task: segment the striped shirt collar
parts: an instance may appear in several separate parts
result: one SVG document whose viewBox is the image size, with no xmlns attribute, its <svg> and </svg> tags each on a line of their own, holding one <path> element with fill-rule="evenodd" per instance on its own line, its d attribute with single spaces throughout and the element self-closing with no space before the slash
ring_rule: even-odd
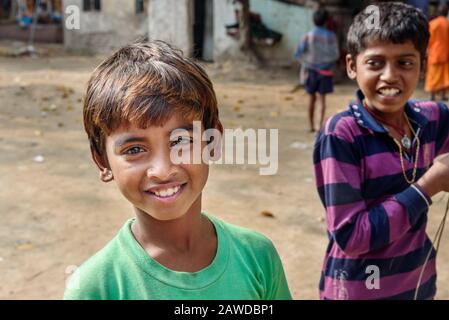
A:
<svg viewBox="0 0 449 320">
<path fill-rule="evenodd" d="M 349 109 L 352 115 L 358 124 L 358 125 L 367 129 L 373 134 L 374 132 L 379 133 L 388 133 L 388 130 L 369 113 L 365 108 L 362 103 L 364 96 L 360 89 L 356 91 L 356 95 L 357 101 L 350 104 Z M 425 111 L 420 107 L 418 102 L 413 101 L 409 100 L 405 106 L 405 111 L 411 122 L 416 124 L 420 127 L 423 127 L 428 123 L 429 119 L 420 112 Z"/>
</svg>

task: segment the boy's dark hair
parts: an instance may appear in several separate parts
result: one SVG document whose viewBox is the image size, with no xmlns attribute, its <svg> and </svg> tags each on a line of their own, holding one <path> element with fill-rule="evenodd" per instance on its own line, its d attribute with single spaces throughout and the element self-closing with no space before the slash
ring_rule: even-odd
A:
<svg viewBox="0 0 449 320">
<path fill-rule="evenodd" d="M 388 3 L 379 3 L 375 4 L 379 11 L 379 26 L 373 26 L 373 12 L 369 10 L 365 12 L 365 9 L 358 13 L 355 17 L 349 29 L 347 37 L 347 48 L 349 53 L 355 59 L 360 52 L 367 48 L 369 42 L 378 40 L 397 44 L 406 42 L 410 40 L 419 52 L 422 60 L 426 58 L 426 52 L 429 40 L 428 21 L 424 14 L 413 6 L 397 2 L 390 2 Z"/>
<path fill-rule="evenodd" d="M 218 123 L 218 113 L 216 96 L 211 81 L 203 68 L 194 61 L 183 56 L 181 51 L 175 49 L 163 41 L 138 42 L 124 46 L 100 64 L 95 70 L 89 80 L 83 108 L 84 126 L 88 136 L 92 149 L 102 156 L 105 151 L 105 137 L 121 126 L 127 126 L 134 123 L 143 128 L 153 125 L 161 125 L 175 113 L 180 113 L 183 117 L 193 120 L 201 120 L 205 129 L 214 128 Z"/>
<path fill-rule="evenodd" d="M 314 12 L 313 17 L 314 24 L 317 26 L 324 26 L 327 21 L 329 17 L 328 11 L 322 8 L 321 8 Z"/>
</svg>

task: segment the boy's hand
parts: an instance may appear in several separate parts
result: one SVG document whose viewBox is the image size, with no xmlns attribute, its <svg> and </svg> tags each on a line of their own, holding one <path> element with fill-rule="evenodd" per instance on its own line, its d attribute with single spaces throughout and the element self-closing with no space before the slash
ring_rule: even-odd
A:
<svg viewBox="0 0 449 320">
<path fill-rule="evenodd" d="M 431 197 L 441 191 L 449 192 L 449 154 L 447 154 L 435 161 L 433 165 L 429 169 L 417 182 L 418 186 L 422 188 L 426 192 L 429 197 Z"/>
</svg>

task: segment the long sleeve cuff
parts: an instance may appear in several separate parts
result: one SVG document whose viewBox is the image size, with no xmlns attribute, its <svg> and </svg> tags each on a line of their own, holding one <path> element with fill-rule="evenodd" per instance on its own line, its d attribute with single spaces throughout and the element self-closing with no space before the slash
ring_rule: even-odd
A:
<svg viewBox="0 0 449 320">
<path fill-rule="evenodd" d="M 432 206 L 432 201 L 430 197 L 428 195 L 419 185 L 415 183 L 411 186 L 418 190 L 418 192 L 426 201 L 429 208 L 431 204 Z"/>
<path fill-rule="evenodd" d="M 430 206 L 431 202 L 430 198 L 419 188 L 413 185 L 408 188 L 402 192 L 396 195 L 396 199 L 406 208 L 409 218 L 410 225 L 414 226 L 423 213 L 427 212 L 428 207 Z"/>
</svg>

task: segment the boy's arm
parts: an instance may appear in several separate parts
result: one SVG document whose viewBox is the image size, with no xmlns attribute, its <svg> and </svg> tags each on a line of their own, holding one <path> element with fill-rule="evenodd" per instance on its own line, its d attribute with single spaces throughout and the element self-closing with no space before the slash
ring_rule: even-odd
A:
<svg viewBox="0 0 449 320">
<path fill-rule="evenodd" d="M 104 284 L 101 289 L 99 283 L 106 283 L 105 277 L 102 272 L 90 272 L 90 270 L 86 270 L 82 265 L 70 276 L 66 283 L 63 299 L 66 300 L 108 300 L 108 288 Z"/>
<path fill-rule="evenodd" d="M 308 46 L 308 42 L 307 41 L 308 37 L 307 33 L 301 40 L 295 52 L 294 56 L 296 60 L 299 60 L 306 51 Z"/>
<path fill-rule="evenodd" d="M 329 232 L 341 250 L 350 256 L 356 256 L 380 249 L 395 241 L 417 224 L 426 212 L 430 201 L 416 186 L 412 186 L 398 194 L 390 196 L 377 205 L 368 207 L 362 194 L 362 176 L 360 164 L 361 160 L 354 140 L 350 137 L 344 138 L 333 133 L 325 134 L 322 130 L 315 146 L 314 155 L 315 174 L 317 187 L 321 200 L 325 207 L 327 227 Z"/>
<path fill-rule="evenodd" d="M 281 260 L 277 251 L 274 246 L 270 240 L 270 246 L 271 256 L 269 262 L 271 265 L 270 270 L 265 270 L 265 276 L 269 278 L 268 284 L 267 297 L 263 300 L 292 300 L 292 298 L 287 282 L 285 274 Z"/>
<path fill-rule="evenodd" d="M 338 43 L 338 40 L 335 34 L 335 33 L 332 32 L 331 34 L 332 39 L 332 43 L 333 59 L 334 57 L 333 61 L 337 61 L 339 59 L 340 55 Z"/>
</svg>

